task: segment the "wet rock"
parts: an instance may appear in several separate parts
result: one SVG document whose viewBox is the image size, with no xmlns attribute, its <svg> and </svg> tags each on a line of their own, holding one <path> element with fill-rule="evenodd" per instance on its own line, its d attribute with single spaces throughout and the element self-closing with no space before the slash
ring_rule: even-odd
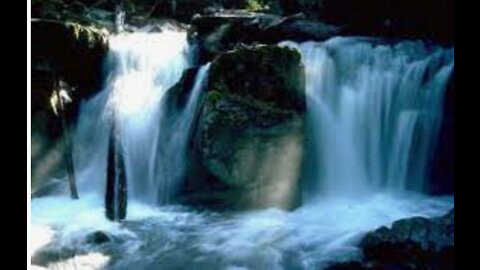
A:
<svg viewBox="0 0 480 270">
<path fill-rule="evenodd" d="M 445 215 L 441 217 L 429 219 L 421 217 L 416 217 L 399 220 L 393 223 L 392 228 L 382 227 L 366 235 L 362 241 L 361 246 L 365 257 L 363 262 L 352 262 L 335 265 L 330 269 L 350 269 L 348 266 L 354 266 L 352 269 L 447 269 L 454 269 L 454 208 Z"/>
<path fill-rule="evenodd" d="M 235 50 L 223 54 L 213 61 L 209 72 L 208 85 L 208 90 L 211 98 L 215 100 L 215 96 L 227 94 L 236 95 L 251 101 L 258 101 L 272 108 L 276 108 L 286 110 L 293 110 L 301 112 L 305 111 L 305 79 L 304 70 L 299 52 L 293 49 L 274 46 L 261 46 L 242 46 Z"/>
<path fill-rule="evenodd" d="M 112 237 L 107 233 L 102 231 L 97 231 L 93 233 L 89 235 L 88 235 L 86 239 L 87 243 L 96 244 L 98 245 L 101 244 L 105 243 L 110 242 L 112 241 Z"/>
<path fill-rule="evenodd" d="M 210 59 L 221 52 L 229 50 L 235 47 L 238 43 L 251 44 L 255 43 L 274 44 L 286 40 L 298 41 L 298 42 L 310 40 L 322 41 L 341 33 L 341 28 L 320 22 L 310 21 L 306 20 L 304 14 L 297 14 L 287 17 L 282 17 L 277 15 L 242 11 L 224 11 L 206 15 L 200 15 L 196 16 L 192 19 L 193 31 L 192 29 L 193 37 L 199 45 L 201 57 L 205 60 Z"/>
<path fill-rule="evenodd" d="M 212 62 L 209 74 L 207 92 L 204 97 L 194 140 L 194 156 L 196 161 L 192 167 L 185 189 L 185 200 L 190 203 L 205 205 L 222 209 L 244 209 L 274 207 L 292 209 L 300 204 L 300 189 L 305 137 L 305 95 L 304 72 L 299 53 L 291 49 L 274 46 L 247 46 L 221 55 Z"/>
<path fill-rule="evenodd" d="M 165 96 L 166 116 L 173 115 L 177 113 L 186 106 L 187 102 L 188 102 L 188 98 L 194 85 L 196 76 L 199 69 L 197 66 L 193 68 L 189 68 L 184 71 L 179 81 L 172 87 L 166 92 Z"/>
</svg>

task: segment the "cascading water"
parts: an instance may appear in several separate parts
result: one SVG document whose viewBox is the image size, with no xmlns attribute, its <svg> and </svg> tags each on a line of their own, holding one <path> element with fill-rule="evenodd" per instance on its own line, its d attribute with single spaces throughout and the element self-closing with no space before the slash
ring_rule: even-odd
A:
<svg viewBox="0 0 480 270">
<path fill-rule="evenodd" d="M 216 213 L 169 205 L 158 206 L 171 200 L 183 169 L 188 136 L 208 70 L 208 65 L 201 67 L 185 105 L 174 115 L 165 116 L 164 92 L 178 81 L 183 70 L 193 64 L 184 34 L 166 32 L 161 34 L 134 34 L 115 36 L 111 42 L 111 50 L 107 66 L 108 72 L 105 89 L 82 106 L 75 134 L 74 158 L 81 199 L 74 201 L 66 197 L 46 197 L 32 200 L 33 234 L 37 236 L 34 247 L 47 254 L 74 254 L 51 264 L 50 267 L 76 267 L 80 265 L 96 269 L 256 269 L 300 270 L 323 269 L 333 262 L 362 258 L 358 243 L 365 233 L 399 219 L 415 216 L 431 217 L 445 214 L 453 205 L 453 197 L 431 197 L 415 193 L 383 193 L 384 188 L 398 191 L 423 189 L 429 153 L 436 138 L 445 83 L 453 67 L 453 51 L 434 47 L 428 48 L 420 42 L 404 42 L 393 45 L 380 44 L 376 41 L 350 38 L 335 38 L 323 43 L 281 43 L 300 49 L 306 67 L 308 115 L 312 131 L 315 172 L 310 179 L 318 185 L 312 192 L 315 198 L 293 212 L 271 209 L 239 213 Z M 103 198 L 105 190 L 107 151 L 112 115 L 116 116 L 125 161 L 129 192 L 127 219 L 120 224 L 105 220 Z M 111 235 L 114 240 L 103 244 L 92 244 L 85 240 L 99 229 Z M 363 191 L 370 196 L 352 196 Z"/>
<path fill-rule="evenodd" d="M 326 195 L 347 196 L 364 193 L 368 194 L 374 190 L 385 188 L 396 191 L 411 190 L 424 192 L 429 160 L 436 141 L 442 112 L 444 90 L 453 68 L 453 51 L 437 47 L 428 48 L 421 42 L 402 42 L 395 45 L 377 44 L 377 40 L 338 37 L 323 43 L 308 42 L 301 44 L 286 41 L 280 45 L 297 48 L 301 53 L 306 66 L 307 86 L 307 110 L 314 140 L 315 165 L 316 171 L 310 176 L 318 185 L 316 190 Z"/>
<path fill-rule="evenodd" d="M 156 165 L 155 172 L 160 178 L 155 182 L 160 184 L 158 197 L 157 201 L 161 204 L 172 203 L 174 199 L 174 195 L 177 194 L 177 183 L 183 178 L 185 171 L 185 162 L 187 158 L 188 151 L 187 147 L 188 140 L 191 133 L 192 122 L 194 120 L 198 105 L 201 91 L 206 85 L 208 72 L 210 64 L 207 64 L 199 68 L 196 76 L 195 81 L 184 108 L 174 116 L 169 118 L 163 118 L 162 126 L 163 136 L 158 136 L 157 151 L 157 160 L 154 161 Z"/>
<path fill-rule="evenodd" d="M 145 202 L 155 204 L 169 200 L 183 168 L 182 160 L 174 156 L 185 148 L 187 137 L 176 136 L 168 145 L 170 151 L 158 151 L 166 142 L 158 139 L 161 133 L 173 132 L 171 124 L 163 121 L 162 99 L 168 89 L 179 80 L 184 70 L 193 64 L 194 55 L 188 45 L 185 32 L 166 31 L 161 33 L 151 34 L 123 34 L 113 37 L 110 41 L 110 50 L 106 65 L 108 72 L 105 89 L 82 106 L 75 136 L 75 166 L 81 180 L 80 187 L 84 192 L 95 191 L 104 194 L 107 149 L 110 127 L 114 121 L 124 157 L 126 176 L 128 183 L 128 197 Z M 190 123 L 202 83 L 198 82 L 193 91 L 183 114 L 176 117 L 180 129 L 186 129 Z M 203 81 L 206 73 L 206 68 L 201 68 L 197 81 Z M 164 169 L 165 164 L 169 164 L 169 169 Z M 172 171 L 178 175 L 173 175 Z"/>
</svg>

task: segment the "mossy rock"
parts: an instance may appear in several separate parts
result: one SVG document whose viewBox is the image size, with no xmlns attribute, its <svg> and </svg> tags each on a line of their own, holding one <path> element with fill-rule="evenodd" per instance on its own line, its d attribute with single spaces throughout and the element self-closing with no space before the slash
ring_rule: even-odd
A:
<svg viewBox="0 0 480 270">
<path fill-rule="evenodd" d="M 224 53 L 217 57 L 212 63 L 209 74 L 209 79 L 208 90 L 221 93 L 238 95 L 244 98 L 258 101 L 280 109 L 290 109 L 301 111 L 305 110 L 305 83 L 304 68 L 301 62 L 301 56 L 298 51 L 290 48 L 268 45 L 258 45 L 254 46 L 243 46 L 235 50 Z"/>
<path fill-rule="evenodd" d="M 304 70 L 300 60 L 300 55 L 296 50 L 274 46 L 262 46 L 244 47 L 222 54 L 212 62 L 209 73 L 207 93 L 204 99 L 203 109 L 200 117 L 202 121 L 201 129 L 203 148 L 208 150 L 212 137 L 221 129 L 227 129 L 241 132 L 253 128 L 262 128 L 267 129 L 291 120 L 296 115 L 305 113 L 305 97 Z"/>
<path fill-rule="evenodd" d="M 193 167 L 185 185 L 184 201 L 191 204 L 207 206 L 222 210 L 231 210 L 276 207 L 284 209 L 293 209 L 300 205 L 301 201 L 300 193 L 303 161 L 306 137 L 305 126 L 305 98 L 304 73 L 299 54 L 294 50 L 272 46 L 256 46 L 241 48 L 221 55 L 213 61 L 210 67 L 207 91 L 204 96 L 193 142 Z"/>
</svg>

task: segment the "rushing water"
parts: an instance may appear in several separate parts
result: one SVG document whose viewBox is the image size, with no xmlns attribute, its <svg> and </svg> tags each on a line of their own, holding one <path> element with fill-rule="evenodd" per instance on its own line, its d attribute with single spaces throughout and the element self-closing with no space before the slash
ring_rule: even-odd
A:
<svg viewBox="0 0 480 270">
<path fill-rule="evenodd" d="M 80 180 L 80 189 L 84 192 L 94 191 L 104 195 L 105 188 L 106 156 L 108 145 L 108 136 L 113 119 L 115 119 L 119 138 L 124 153 L 126 176 L 128 183 L 128 197 L 154 204 L 170 201 L 175 185 L 183 170 L 182 160 L 177 156 L 185 151 L 186 136 L 179 135 L 178 130 L 186 130 L 192 121 L 200 90 L 203 84 L 207 68 L 203 66 L 198 73 L 196 84 L 183 111 L 170 122 L 164 120 L 163 99 L 167 90 L 177 82 L 185 69 L 192 66 L 194 61 L 194 52 L 188 45 L 185 32 L 166 31 L 158 34 L 123 34 L 113 37 L 110 41 L 110 50 L 106 64 L 107 76 L 104 90 L 82 106 L 75 135 L 75 168 Z M 158 140 L 161 134 L 170 136 L 172 140 Z M 162 151 L 166 147 L 170 151 Z"/>
<path fill-rule="evenodd" d="M 422 42 L 402 42 L 394 45 L 382 44 L 375 40 L 336 38 L 323 43 L 281 43 L 296 48 L 302 53 L 307 75 L 307 107 L 314 147 L 310 158 L 315 169 L 309 176 L 314 188 L 310 189 L 308 203 L 293 212 L 270 209 L 237 213 L 218 213 L 165 204 L 172 201 L 178 181 L 182 176 L 189 132 L 208 73 L 208 64 L 199 69 L 185 106 L 174 116 L 166 117 L 163 102 L 166 91 L 178 81 L 183 71 L 194 64 L 193 50 L 188 47 L 184 33 L 166 32 L 159 34 L 125 34 L 112 38 L 105 89 L 82 106 L 75 136 L 75 166 L 82 199 L 74 202 L 64 195 L 34 199 L 32 203 L 33 249 L 38 251 L 35 261 L 46 257 L 55 258 L 48 268 L 67 269 L 78 267 L 89 269 L 238 269 L 321 269 L 332 262 L 360 258 L 361 252 L 356 246 L 364 233 L 402 218 L 417 216 L 431 217 L 445 214 L 454 204 L 453 197 L 432 197 L 419 194 L 425 187 L 425 174 L 441 118 L 444 87 L 453 66 L 453 50 L 425 46 Z M 105 218 L 103 195 L 105 191 L 106 163 L 109 130 L 114 116 L 119 127 L 119 136 L 124 150 L 130 202 L 126 221 L 114 224 Z M 105 231 L 112 240 L 98 245 L 87 240 L 94 231 Z"/>
<path fill-rule="evenodd" d="M 165 270 L 182 269 L 250 269 L 254 270 L 273 269 L 321 269 L 333 262 L 360 258 L 360 251 L 356 246 L 364 233 L 399 219 L 418 215 L 427 217 L 444 215 L 453 204 L 453 197 L 433 198 L 411 194 L 407 195 L 375 194 L 368 198 L 358 199 L 322 199 L 311 203 L 291 212 L 272 209 L 239 213 L 224 213 L 202 212 L 176 206 L 154 207 L 133 201 L 129 202 L 128 220 L 120 224 L 107 221 L 104 217 L 103 198 L 85 193 L 80 201 L 72 201 L 66 196 L 35 199 L 32 205 L 33 233 L 38 247 L 52 240 L 50 245 L 44 246 L 40 254 L 60 254 L 66 257 L 52 264 L 50 267 L 80 264 L 90 255 L 97 259 L 89 265 L 101 266 L 107 269 L 160 269 Z M 101 244 L 94 244 L 87 241 L 89 235 L 98 230 L 108 232 L 114 240 Z M 57 230 L 56 239 L 42 239 L 52 234 L 50 227 Z"/>
<path fill-rule="evenodd" d="M 301 52 L 306 69 L 307 83 L 307 107 L 312 130 L 315 170 L 310 177 L 316 182 L 315 192 L 323 195 L 344 196 L 367 194 L 379 189 L 389 189 L 395 191 L 411 190 L 421 192 L 426 190 L 427 172 L 437 138 L 441 121 L 444 91 L 453 67 L 453 49 L 446 49 L 439 47 L 428 47 L 422 42 L 405 41 L 394 45 L 382 44 L 377 40 L 338 37 L 323 43 L 308 42 L 301 44 L 285 42 L 280 45 L 297 48 Z"/>
</svg>

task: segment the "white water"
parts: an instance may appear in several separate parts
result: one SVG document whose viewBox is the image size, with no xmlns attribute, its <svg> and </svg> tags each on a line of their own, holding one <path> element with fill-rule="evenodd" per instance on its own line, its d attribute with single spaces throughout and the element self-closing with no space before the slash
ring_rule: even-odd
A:
<svg viewBox="0 0 480 270">
<path fill-rule="evenodd" d="M 173 202 L 176 194 L 178 183 L 184 175 L 185 169 L 185 161 L 189 150 L 187 146 L 188 140 L 191 133 L 191 128 L 199 103 L 200 93 L 206 86 L 209 64 L 207 64 L 199 68 L 195 78 L 195 81 L 184 108 L 169 121 L 162 122 L 162 126 L 167 132 L 162 135 L 168 135 L 157 137 L 160 141 L 156 143 L 160 146 L 156 150 L 158 159 L 154 161 L 156 165 L 156 174 L 162 176 L 156 181 L 160 184 L 158 198 L 157 202 L 164 204 Z"/>
<path fill-rule="evenodd" d="M 206 73 L 206 67 L 201 68 L 197 77 L 197 81 L 186 106 L 174 123 L 164 121 L 163 99 L 167 90 L 177 82 L 185 69 L 192 66 L 194 61 L 193 51 L 188 45 L 185 32 L 165 31 L 161 33 L 149 34 L 141 33 L 117 35 L 110 40 L 110 50 L 106 64 L 107 74 L 105 89 L 96 96 L 82 105 L 75 134 L 74 160 L 81 193 L 92 192 L 104 194 L 105 188 L 108 136 L 112 120 L 115 115 L 118 133 L 124 153 L 125 166 L 128 185 L 128 197 L 154 204 L 168 202 L 183 171 L 182 159 L 177 156 L 185 151 L 188 129 L 193 116 Z M 162 135 L 173 138 L 167 142 L 158 139 Z M 166 146 L 169 151 L 162 151 Z"/>
<path fill-rule="evenodd" d="M 453 197 L 430 197 L 412 193 L 375 192 L 383 187 L 396 191 L 421 188 L 424 179 L 420 178 L 420 186 L 412 188 L 417 178 L 408 178 L 409 170 L 422 174 L 439 119 L 443 87 L 450 68 L 438 59 L 445 58 L 453 64 L 453 53 L 440 49 L 428 53 L 420 43 L 404 43 L 394 46 L 376 46 L 350 39 L 334 39 L 324 43 L 287 44 L 302 50 L 307 72 L 308 110 L 320 159 L 316 165 L 322 173 L 313 178 L 318 187 L 313 193 L 332 196 L 316 196 L 307 204 L 292 212 L 271 209 L 239 213 L 202 212 L 178 206 L 152 206 L 160 202 L 168 202 L 175 188 L 175 177 L 181 174 L 182 161 L 189 129 L 209 66 L 200 68 L 186 106 L 173 121 L 163 122 L 161 101 L 167 89 L 179 79 L 181 72 L 192 64 L 184 37 L 177 33 L 166 34 L 117 36 L 112 43 L 110 74 L 105 90 L 82 106 L 75 142 L 75 164 L 80 182 L 81 200 L 73 201 L 66 196 L 40 198 L 32 200 L 33 248 L 46 253 L 67 253 L 73 256 L 51 264 L 49 268 L 71 267 L 88 264 L 94 269 L 243 269 L 322 269 L 331 262 L 360 258 L 360 251 L 356 246 L 364 233 L 402 218 L 417 216 L 431 217 L 445 214 L 454 204 Z M 105 184 L 109 121 L 113 109 L 119 116 L 126 156 L 129 197 L 127 220 L 122 223 L 112 223 L 105 218 L 103 197 Z M 98 230 L 107 232 L 115 239 L 110 243 L 96 245 L 86 242 L 87 235 Z M 435 117 L 426 119 L 416 147 L 410 147 L 413 131 L 424 113 Z M 410 168 L 406 160 L 412 153 L 420 169 Z M 363 191 L 370 196 L 342 196 Z M 167 140 L 158 141 L 159 135 L 170 134 Z M 427 84 L 421 83 L 423 77 L 427 78 Z M 432 75 L 426 77 L 425 68 Z"/>
<path fill-rule="evenodd" d="M 427 48 L 422 42 L 402 42 L 395 45 L 381 45 L 378 40 L 337 37 L 322 43 L 308 42 L 301 44 L 286 41 L 280 45 L 294 47 L 300 51 L 306 68 L 307 84 L 307 111 L 312 131 L 315 163 L 315 171 L 310 177 L 316 182 L 315 193 L 324 195 L 339 196 L 369 195 L 376 190 L 385 189 L 396 191 L 412 190 L 421 192 L 425 190 L 429 162 L 436 142 L 441 121 L 444 91 L 454 64 L 453 49 L 445 49 L 438 47 Z"/>
<path fill-rule="evenodd" d="M 103 197 L 84 193 L 82 200 L 72 201 L 66 196 L 35 199 L 32 204 L 33 236 L 41 238 L 43 232 L 55 228 L 56 238 L 49 247 L 43 247 L 43 252 L 50 253 L 75 254 L 75 257 L 52 263 L 51 267 L 60 264 L 77 260 L 81 261 L 88 254 L 102 254 L 108 257 L 109 263 L 106 269 L 160 269 L 164 270 L 183 269 L 203 269 L 207 270 L 226 269 L 250 269 L 254 270 L 273 269 L 321 269 L 332 262 L 360 258 L 360 251 L 356 246 L 364 233 L 402 218 L 417 216 L 433 217 L 445 214 L 453 204 L 453 198 L 431 198 L 414 194 L 407 195 L 377 194 L 365 199 L 325 199 L 316 201 L 302 207 L 293 212 L 286 212 L 275 209 L 238 213 L 226 213 L 198 212 L 191 209 L 179 207 L 153 207 L 133 201 L 129 202 L 129 212 L 127 220 L 122 224 L 110 222 L 104 218 Z M 114 237 L 114 242 L 100 245 L 86 243 L 87 235 L 99 230 L 106 231 Z M 115 254 L 122 254 L 118 258 Z"/>
</svg>

